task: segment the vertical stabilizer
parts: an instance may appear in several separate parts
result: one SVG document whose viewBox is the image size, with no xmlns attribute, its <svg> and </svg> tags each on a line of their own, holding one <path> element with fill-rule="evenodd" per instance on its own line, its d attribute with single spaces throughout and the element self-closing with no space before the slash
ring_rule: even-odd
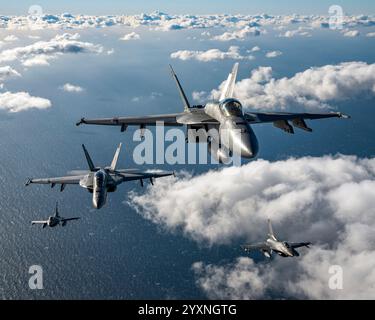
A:
<svg viewBox="0 0 375 320">
<path fill-rule="evenodd" d="M 57 200 L 56 202 L 55 213 L 55 217 L 59 217 L 58 204 Z"/>
<path fill-rule="evenodd" d="M 114 155 L 112 162 L 110 166 L 110 168 L 113 172 L 116 168 L 117 163 L 119 156 L 119 154 L 121 149 L 122 143 L 120 143 Z"/>
<path fill-rule="evenodd" d="M 89 167 L 90 171 L 95 171 L 95 167 L 93 162 L 87 150 L 84 145 L 85 144 L 82 144 L 82 148 L 83 148 L 86 159 Z"/>
<path fill-rule="evenodd" d="M 220 101 L 229 98 L 233 98 L 234 96 L 234 89 L 238 70 L 239 62 L 235 63 L 230 74 L 229 74 L 224 87 L 221 94 L 220 99 Z"/>
<path fill-rule="evenodd" d="M 178 88 L 182 101 L 183 101 L 184 109 L 185 112 L 189 112 L 190 106 L 189 102 L 186 96 L 178 79 L 178 78 L 175 73 L 171 65 L 168 66 L 170 67 L 172 76 L 174 79 Z"/>
<path fill-rule="evenodd" d="M 269 233 L 268 235 L 276 241 L 277 240 L 274 234 L 272 226 L 271 221 L 272 220 L 268 219 L 268 223 Z"/>
</svg>

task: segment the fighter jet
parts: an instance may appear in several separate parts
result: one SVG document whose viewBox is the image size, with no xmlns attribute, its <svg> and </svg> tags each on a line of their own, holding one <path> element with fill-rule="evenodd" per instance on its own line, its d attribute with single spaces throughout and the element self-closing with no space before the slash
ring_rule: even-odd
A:
<svg viewBox="0 0 375 320">
<path fill-rule="evenodd" d="M 299 256 L 299 253 L 294 249 L 305 246 L 309 248 L 310 242 L 293 243 L 289 243 L 285 241 L 280 241 L 275 237 L 272 226 L 270 220 L 268 220 L 268 224 L 269 230 L 268 239 L 264 242 L 256 244 L 247 244 L 241 246 L 244 250 L 248 252 L 252 250 L 258 250 L 262 251 L 264 255 L 268 258 L 270 258 L 273 252 L 274 252 L 283 257 L 290 257 Z"/>
<path fill-rule="evenodd" d="M 61 217 L 59 214 L 58 208 L 58 204 L 56 201 L 56 205 L 54 215 L 49 217 L 47 220 L 41 221 L 31 221 L 32 225 L 37 224 L 42 224 L 42 228 L 45 228 L 46 226 L 53 227 L 60 225 L 63 227 L 65 226 L 68 221 L 76 220 L 80 219 L 80 217 L 66 218 Z"/>
<path fill-rule="evenodd" d="M 204 132 L 203 137 L 199 142 L 207 142 L 208 150 L 218 161 L 226 163 L 235 154 L 244 158 L 254 158 L 258 152 L 258 142 L 251 125 L 262 123 L 273 123 L 274 126 L 290 134 L 294 133 L 294 127 L 310 132 L 313 130 L 305 124 L 305 119 L 340 118 L 348 118 L 350 117 L 339 112 L 321 113 L 297 113 L 275 112 L 244 112 L 240 101 L 235 98 L 235 85 L 238 68 L 238 63 L 235 63 L 231 73 L 230 73 L 222 90 L 219 101 L 210 101 L 203 105 L 191 105 L 188 100 L 177 76 L 170 65 L 172 75 L 177 85 L 184 107 L 184 111 L 180 113 L 135 117 L 117 117 L 97 119 L 90 119 L 82 118 L 76 125 L 86 124 L 99 125 L 120 126 L 123 133 L 129 126 L 139 126 L 141 130 L 141 134 L 147 126 L 153 126 L 162 124 L 165 126 L 187 126 L 187 134 L 186 138 L 187 142 L 197 142 L 196 135 L 189 134 L 194 130 L 199 130 Z M 218 134 L 212 135 L 210 129 L 215 129 Z"/>
<path fill-rule="evenodd" d="M 50 184 L 52 189 L 57 184 L 61 184 L 60 191 L 63 191 L 67 184 L 78 184 L 82 187 L 87 189 L 92 195 L 93 208 L 100 209 L 106 203 L 107 193 L 116 191 L 118 185 L 126 181 L 139 180 L 143 188 L 143 179 L 149 179 L 151 184 L 153 184 L 153 179 L 156 178 L 174 175 L 174 172 L 145 172 L 134 169 L 116 169 L 118 159 L 121 148 L 121 143 L 120 143 L 114 155 L 111 165 L 106 167 L 96 167 L 93 162 L 87 150 L 83 144 L 82 146 L 88 164 L 89 170 L 85 171 L 79 171 L 80 175 L 73 175 L 53 178 L 33 179 L 27 179 L 26 186 L 33 184 Z"/>
</svg>

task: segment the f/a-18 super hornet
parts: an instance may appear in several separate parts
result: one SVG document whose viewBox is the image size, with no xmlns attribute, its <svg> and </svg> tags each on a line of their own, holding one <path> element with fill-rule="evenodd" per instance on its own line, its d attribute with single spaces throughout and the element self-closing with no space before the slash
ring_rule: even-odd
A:
<svg viewBox="0 0 375 320">
<path fill-rule="evenodd" d="M 258 152 L 258 142 L 251 125 L 261 123 L 273 123 L 274 126 L 283 130 L 288 133 L 294 133 L 293 126 L 309 132 L 313 130 L 305 124 L 305 119 L 340 118 L 347 118 L 349 117 L 339 112 L 321 113 L 297 113 L 275 112 L 244 112 L 240 101 L 234 98 L 234 92 L 236 79 L 238 68 L 238 63 L 236 63 L 233 68 L 227 79 L 218 101 L 210 101 L 203 105 L 191 105 L 188 100 L 176 75 L 171 66 L 171 73 L 177 85 L 184 107 L 184 111 L 180 113 L 157 115 L 134 117 L 119 117 L 96 119 L 91 119 L 83 118 L 75 125 L 88 124 L 99 125 L 120 126 L 123 133 L 129 126 L 139 126 L 142 132 L 146 126 L 154 126 L 160 124 L 167 126 L 187 126 L 187 135 L 186 140 L 189 142 L 196 142 L 196 136 L 190 136 L 191 129 L 206 132 L 200 142 L 208 142 L 208 150 L 217 159 L 221 162 L 227 162 L 233 154 L 246 158 L 252 158 L 256 156 Z M 218 134 L 214 135 L 210 134 L 210 129 L 214 129 Z"/>
<path fill-rule="evenodd" d="M 87 171 L 77 171 L 81 174 L 53 178 L 33 179 L 28 179 L 26 186 L 33 184 L 50 184 L 52 188 L 57 184 L 61 185 L 60 191 L 63 191 L 67 184 L 78 184 L 82 187 L 87 189 L 92 195 L 92 201 L 94 208 L 99 209 L 105 204 L 107 197 L 107 193 L 116 191 L 118 185 L 127 181 L 140 180 L 141 186 L 143 186 L 143 180 L 148 178 L 153 185 L 153 179 L 156 178 L 174 175 L 174 172 L 168 172 L 164 171 L 158 172 L 152 172 L 140 171 L 136 169 L 116 169 L 116 166 L 121 148 L 121 142 L 116 151 L 110 166 L 104 167 L 96 167 L 93 162 L 87 150 L 84 145 L 82 145 L 89 168 Z"/>
<path fill-rule="evenodd" d="M 270 220 L 268 220 L 268 224 L 269 230 L 268 239 L 264 242 L 256 244 L 248 244 L 240 246 L 246 251 L 257 250 L 261 250 L 266 257 L 270 258 L 273 252 L 274 252 L 283 257 L 290 257 L 299 256 L 299 253 L 294 249 L 305 246 L 309 248 L 310 242 L 293 243 L 289 243 L 285 241 L 281 241 L 276 238 L 273 231 L 272 225 Z"/>
<path fill-rule="evenodd" d="M 42 224 L 42 228 L 45 228 L 46 226 L 53 227 L 60 225 L 64 227 L 68 221 L 76 220 L 80 219 L 80 217 L 66 218 L 61 217 L 59 214 L 58 208 L 58 204 L 56 201 L 56 205 L 54 215 L 49 217 L 48 218 L 47 220 L 37 221 L 31 221 L 32 225 L 37 224 Z"/>
</svg>

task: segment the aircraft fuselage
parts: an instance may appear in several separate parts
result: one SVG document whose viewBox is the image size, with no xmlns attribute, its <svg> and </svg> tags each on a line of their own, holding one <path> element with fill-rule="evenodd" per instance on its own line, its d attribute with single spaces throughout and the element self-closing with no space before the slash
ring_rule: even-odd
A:
<svg viewBox="0 0 375 320">
<path fill-rule="evenodd" d="M 224 156 L 230 157 L 235 154 L 248 159 L 253 158 L 257 155 L 259 148 L 257 139 L 254 132 L 248 122 L 244 118 L 241 103 L 235 99 L 231 98 L 218 102 L 211 102 L 206 104 L 204 109 L 205 113 L 219 122 L 219 141 L 214 141 L 219 149 L 223 152 L 227 151 Z"/>
</svg>

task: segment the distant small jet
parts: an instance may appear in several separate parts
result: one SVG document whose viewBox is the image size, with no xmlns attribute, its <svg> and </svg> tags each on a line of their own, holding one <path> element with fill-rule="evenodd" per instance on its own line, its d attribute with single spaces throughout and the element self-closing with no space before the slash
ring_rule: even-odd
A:
<svg viewBox="0 0 375 320">
<path fill-rule="evenodd" d="M 63 191 L 67 184 L 78 184 L 93 194 L 92 201 L 94 208 L 99 209 L 106 203 L 107 193 L 116 191 L 118 185 L 124 182 L 129 181 L 140 180 L 141 186 L 143 186 L 143 179 L 149 179 L 151 184 L 153 184 L 153 179 L 156 178 L 174 175 L 174 172 L 160 171 L 162 172 L 147 172 L 134 169 L 116 169 L 116 166 L 121 148 L 121 143 L 120 143 L 115 153 L 114 157 L 110 166 L 104 167 L 96 167 L 84 145 L 82 145 L 87 162 L 90 170 L 79 171 L 80 174 L 75 175 L 51 178 L 33 179 L 28 179 L 25 185 L 27 186 L 31 184 L 51 184 L 51 189 L 57 184 L 61 185 L 60 191 Z"/>
<path fill-rule="evenodd" d="M 68 221 L 76 220 L 80 219 L 80 217 L 66 218 L 61 217 L 59 214 L 58 208 L 58 204 L 56 201 L 56 205 L 54 215 L 49 217 L 47 220 L 41 221 L 31 221 L 32 225 L 37 224 L 42 224 L 42 228 L 45 228 L 46 226 L 53 227 L 60 225 L 63 227 L 65 226 Z"/>
<path fill-rule="evenodd" d="M 252 250 L 258 250 L 262 251 L 264 255 L 268 258 L 270 258 L 273 252 L 274 252 L 283 257 L 290 257 L 299 256 L 299 253 L 294 249 L 305 246 L 309 248 L 310 242 L 293 243 L 289 243 L 285 241 L 279 241 L 275 236 L 272 227 L 270 219 L 268 219 L 269 235 L 268 233 L 269 238 L 264 242 L 256 244 L 247 244 L 241 246 L 244 250 L 248 252 Z"/>
</svg>

